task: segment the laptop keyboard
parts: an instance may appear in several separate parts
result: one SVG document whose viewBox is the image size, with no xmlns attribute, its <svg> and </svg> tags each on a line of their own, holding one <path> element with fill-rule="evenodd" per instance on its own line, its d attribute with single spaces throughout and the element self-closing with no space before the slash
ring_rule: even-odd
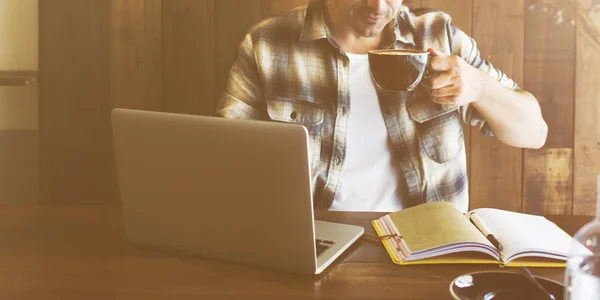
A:
<svg viewBox="0 0 600 300">
<path fill-rule="evenodd" d="M 334 243 L 333 241 L 320 239 L 315 239 L 316 249 L 316 255 L 318 256 L 324 252 L 326 250 L 331 247 Z"/>
</svg>

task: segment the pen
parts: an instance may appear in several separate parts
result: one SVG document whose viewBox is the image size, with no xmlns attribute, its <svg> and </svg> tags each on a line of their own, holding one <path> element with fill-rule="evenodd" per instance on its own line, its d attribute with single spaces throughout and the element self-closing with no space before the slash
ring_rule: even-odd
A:
<svg viewBox="0 0 600 300">
<path fill-rule="evenodd" d="M 395 237 L 399 236 L 395 234 L 380 236 L 374 235 L 366 233 L 364 233 L 362 237 L 376 241 L 380 241 L 386 239 L 394 237 Z"/>
<path fill-rule="evenodd" d="M 479 217 L 479 216 L 474 213 L 472 213 L 470 217 L 470 218 L 492 244 L 500 251 L 504 250 L 502 246 L 496 238 L 491 232 L 484 224 L 482 220 Z"/>
</svg>

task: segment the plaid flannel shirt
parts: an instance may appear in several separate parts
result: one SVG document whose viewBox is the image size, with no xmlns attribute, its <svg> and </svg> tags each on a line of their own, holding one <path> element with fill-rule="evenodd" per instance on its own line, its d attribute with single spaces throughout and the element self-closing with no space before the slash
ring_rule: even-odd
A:
<svg viewBox="0 0 600 300">
<path fill-rule="evenodd" d="M 226 87 L 217 106 L 217 114 L 223 117 L 288 122 L 305 126 L 309 132 L 310 166 L 315 209 L 329 209 L 339 185 L 345 156 L 346 138 L 350 104 L 349 59 L 330 36 L 324 17 L 324 6 L 321 0 L 314 0 L 309 4 L 266 19 L 251 28 L 241 43 L 237 59 L 230 72 Z M 413 92 L 392 92 L 379 90 L 378 95 L 389 137 L 393 146 L 395 161 L 401 167 L 405 193 L 403 199 L 405 207 L 432 201 L 451 201 L 464 213 L 469 209 L 466 155 L 462 122 L 478 127 L 482 134 L 492 136 L 491 129 L 479 113 L 469 105 L 461 107 L 433 103 L 425 91 L 418 88 Z M 411 10 L 404 5 L 396 17 L 386 28 L 390 37 L 382 48 L 397 49 L 420 49 L 434 48 L 448 55 L 456 55 L 493 77 L 510 89 L 518 89 L 517 84 L 481 57 L 474 40 L 452 25 L 450 16 L 442 12 L 429 9 Z"/>
</svg>

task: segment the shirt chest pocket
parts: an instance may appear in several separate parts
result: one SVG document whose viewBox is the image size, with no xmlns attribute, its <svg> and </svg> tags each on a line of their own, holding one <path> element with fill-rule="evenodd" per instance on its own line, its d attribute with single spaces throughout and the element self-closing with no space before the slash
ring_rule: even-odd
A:
<svg viewBox="0 0 600 300">
<path fill-rule="evenodd" d="M 269 99 L 267 102 L 267 112 L 270 119 L 274 121 L 282 122 L 301 125 L 305 127 L 309 134 L 309 145 L 310 169 L 315 170 L 319 165 L 321 152 L 322 128 L 324 117 L 324 108 L 318 105 L 313 103 L 288 99 Z"/>
<path fill-rule="evenodd" d="M 458 110 L 451 110 L 443 113 L 425 118 L 420 118 L 413 115 L 413 119 L 416 123 L 417 131 L 421 148 L 428 158 L 437 163 L 442 164 L 449 162 L 458 157 L 464 147 L 464 140 L 462 124 Z"/>
</svg>

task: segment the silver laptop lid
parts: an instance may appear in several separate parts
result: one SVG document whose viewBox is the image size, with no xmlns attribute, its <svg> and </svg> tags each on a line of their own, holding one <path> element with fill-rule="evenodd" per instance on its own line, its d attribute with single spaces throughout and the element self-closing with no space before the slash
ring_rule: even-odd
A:
<svg viewBox="0 0 600 300">
<path fill-rule="evenodd" d="M 111 115 L 121 199 L 127 233 L 134 242 L 197 253 L 208 257 L 301 273 L 314 273 L 316 266 L 313 214 L 308 157 L 308 133 L 303 126 L 270 122 L 235 120 L 211 117 L 119 109 L 114 109 Z"/>
</svg>

